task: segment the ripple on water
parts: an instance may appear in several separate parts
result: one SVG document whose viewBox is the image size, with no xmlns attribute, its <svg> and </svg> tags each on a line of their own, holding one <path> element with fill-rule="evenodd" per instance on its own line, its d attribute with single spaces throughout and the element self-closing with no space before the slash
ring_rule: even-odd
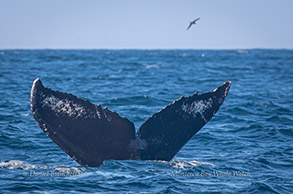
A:
<svg viewBox="0 0 293 194">
<path fill-rule="evenodd" d="M 291 171 L 293 160 L 293 122 L 292 79 L 293 71 L 292 50 L 269 50 L 253 49 L 251 50 L 81 50 L 0 50 L 0 96 L 0 190 L 5 193 L 18 192 L 45 192 L 49 193 L 88 192 L 115 193 L 119 192 L 182 193 L 212 193 L 291 193 L 293 180 Z M 146 119 L 177 98 L 195 93 L 210 91 L 229 79 L 233 82 L 227 99 L 211 121 L 184 146 L 171 162 L 156 161 L 107 161 L 99 168 L 80 167 L 40 130 L 30 112 L 30 91 L 33 80 L 39 77 L 46 86 L 74 94 L 105 106 L 134 122 L 139 127 Z M 237 171 L 250 172 L 250 176 L 243 177 L 227 176 L 194 176 L 198 173 L 204 172 L 207 174 L 214 171 L 229 172 Z M 32 171 L 39 173 L 32 177 L 22 175 Z M 68 173 L 75 173 L 79 176 L 57 176 Z M 55 176 L 46 177 L 46 173 L 55 173 Z"/>
</svg>

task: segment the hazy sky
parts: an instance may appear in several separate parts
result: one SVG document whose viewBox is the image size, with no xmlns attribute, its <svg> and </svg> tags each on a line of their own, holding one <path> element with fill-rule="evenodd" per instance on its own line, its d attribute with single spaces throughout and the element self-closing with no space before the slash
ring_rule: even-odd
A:
<svg viewBox="0 0 293 194">
<path fill-rule="evenodd" d="M 109 49 L 158 49 L 218 49 L 241 48 L 293 48 L 293 0 L 163 0 L 45 0 L 0 0 L 0 49 L 23 48 L 63 48 L 68 49 L 72 48 Z M 201 16 L 201 20 L 187 31 L 186 29 L 190 21 Z"/>
</svg>

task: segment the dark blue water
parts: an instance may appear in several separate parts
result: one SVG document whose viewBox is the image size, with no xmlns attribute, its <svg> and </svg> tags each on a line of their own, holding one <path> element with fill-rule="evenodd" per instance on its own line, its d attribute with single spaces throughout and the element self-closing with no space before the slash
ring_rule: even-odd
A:
<svg viewBox="0 0 293 194">
<path fill-rule="evenodd" d="M 66 193 L 75 192 L 136 193 L 140 192 L 153 193 L 214 193 L 238 193 L 242 192 L 255 193 L 292 193 L 293 189 L 293 50 L 132 50 L 0 50 L 0 192 L 33 192 Z M 187 143 L 171 162 L 153 161 L 107 161 L 99 168 L 82 167 L 75 162 L 47 137 L 37 125 L 30 111 L 30 91 L 33 81 L 38 76 L 45 86 L 67 92 L 88 99 L 92 102 L 106 106 L 135 123 L 136 129 L 150 116 L 172 101 L 183 95 L 190 95 L 196 91 L 201 92 L 211 91 L 226 81 L 232 81 L 230 92 L 223 105 L 211 121 Z"/>
</svg>

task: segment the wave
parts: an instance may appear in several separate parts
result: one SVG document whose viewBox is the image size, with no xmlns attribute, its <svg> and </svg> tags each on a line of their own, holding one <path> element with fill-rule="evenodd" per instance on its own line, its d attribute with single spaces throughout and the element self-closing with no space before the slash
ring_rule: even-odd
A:
<svg viewBox="0 0 293 194">
<path fill-rule="evenodd" d="M 245 54 L 250 53 L 246 50 L 237 50 L 237 53 L 241 54 Z"/>
<path fill-rule="evenodd" d="M 28 113 L 21 113 L 21 116 L 26 117 L 30 116 L 32 114 Z"/>
<path fill-rule="evenodd" d="M 145 66 L 147 70 L 148 69 L 160 69 L 160 66 L 155 64 L 151 65 L 147 65 Z"/>
<path fill-rule="evenodd" d="M 0 162 L 0 168 L 13 169 L 31 170 L 46 169 L 52 169 L 61 173 L 68 174 L 80 174 L 84 172 L 87 172 L 87 169 L 84 167 L 77 167 L 65 165 L 49 166 L 42 166 L 30 164 L 19 160 L 9 160 L 11 161 Z"/>
<path fill-rule="evenodd" d="M 199 166 L 208 166 L 215 167 L 217 166 L 211 163 L 205 162 L 194 161 L 196 160 L 190 161 L 184 161 L 176 160 L 174 161 L 169 162 L 170 166 L 174 168 L 184 169 L 189 168 L 191 168 Z"/>
</svg>

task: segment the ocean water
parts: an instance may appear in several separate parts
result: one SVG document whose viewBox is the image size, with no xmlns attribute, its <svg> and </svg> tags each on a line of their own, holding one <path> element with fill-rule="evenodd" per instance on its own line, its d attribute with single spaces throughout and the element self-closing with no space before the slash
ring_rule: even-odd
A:
<svg viewBox="0 0 293 194">
<path fill-rule="evenodd" d="M 293 50 L 259 50 L 254 50 L 0 50 L 0 193 L 20 192 L 29 193 L 71 193 L 76 192 L 125 193 L 283 193 L 293 193 Z M 197 133 L 170 162 L 158 161 L 106 161 L 98 168 L 93 168 L 81 166 L 75 162 L 47 137 L 34 120 L 30 110 L 30 90 L 33 82 L 38 76 L 45 86 L 67 92 L 105 106 L 134 122 L 136 129 L 149 117 L 169 103 L 183 95 L 190 95 L 196 91 L 201 92 L 211 91 L 226 81 L 232 81 L 230 92 L 224 103 L 213 119 Z"/>
</svg>

